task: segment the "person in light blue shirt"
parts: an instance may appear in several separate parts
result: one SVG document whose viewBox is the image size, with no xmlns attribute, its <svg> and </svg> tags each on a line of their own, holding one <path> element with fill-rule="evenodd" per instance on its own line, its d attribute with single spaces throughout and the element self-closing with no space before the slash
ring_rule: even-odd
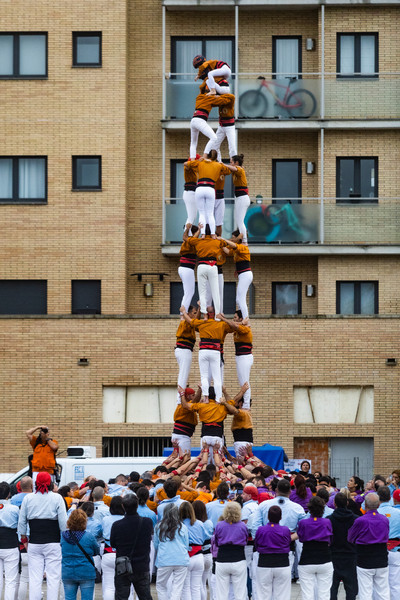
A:
<svg viewBox="0 0 400 600">
<path fill-rule="evenodd" d="M 400 598 L 400 509 L 399 511 L 400 501 L 400 489 L 395 491 L 391 500 L 389 487 L 383 486 L 378 489 L 377 493 L 380 503 L 377 512 L 387 517 L 389 521 L 389 547 L 393 546 L 388 553 L 389 578 L 390 598 Z M 397 541 L 399 545 L 395 545 Z"/>
<path fill-rule="evenodd" d="M 167 585 L 169 579 L 172 575 L 172 589 L 174 594 L 174 598 L 180 598 L 187 573 L 189 562 L 189 533 L 187 528 L 182 522 L 179 517 L 178 507 L 172 503 L 165 506 L 162 520 L 156 526 L 153 539 L 156 552 L 156 558 L 157 574 L 156 587 L 159 600 L 169 600 Z"/>
<path fill-rule="evenodd" d="M 19 483 L 21 492 L 16 494 L 11 498 L 11 504 L 20 507 L 25 496 L 29 493 L 33 493 L 33 481 L 31 477 L 26 476 L 21 479 Z"/>
<path fill-rule="evenodd" d="M 177 493 L 178 489 L 178 485 L 176 481 L 171 479 L 165 481 L 164 486 L 164 490 L 168 498 L 161 501 L 157 508 L 157 517 L 158 521 L 162 520 L 164 511 L 166 507 L 171 504 L 175 505 L 179 508 L 183 501 Z"/>
<path fill-rule="evenodd" d="M 268 512 L 270 507 L 277 505 L 281 508 L 282 514 L 280 525 L 289 527 L 291 532 L 295 532 L 300 520 L 305 518 L 306 514 L 303 508 L 298 504 L 289 500 L 289 496 L 291 491 L 290 483 L 285 479 L 281 479 L 277 485 L 276 496 L 274 499 L 265 501 L 260 504 L 252 516 L 251 531 L 253 538 L 254 538 L 258 528 L 259 527 L 268 523 Z"/>
<path fill-rule="evenodd" d="M 225 508 L 225 506 L 228 502 L 229 491 L 229 485 L 225 482 L 221 482 L 218 486 L 216 491 L 217 499 L 211 502 L 206 505 L 207 516 L 209 520 L 211 520 L 215 528 L 217 523 Z"/>
<path fill-rule="evenodd" d="M 116 496 L 112 498 L 110 505 L 110 514 L 103 519 L 102 526 L 102 532 L 105 544 L 104 549 L 104 553 L 101 559 L 102 583 L 102 588 L 103 600 L 110 600 L 115 598 L 115 587 L 114 583 L 115 569 L 115 562 L 116 554 L 115 549 L 111 547 L 110 541 L 111 529 L 114 523 L 124 518 L 125 512 L 123 505 L 123 501 L 121 496 Z M 94 523 L 98 523 L 98 521 L 94 521 Z"/>
<path fill-rule="evenodd" d="M 189 552 L 189 565 L 184 584 L 182 598 L 201 599 L 202 579 L 204 568 L 204 556 L 202 550 L 203 544 L 206 538 L 206 532 L 202 521 L 196 519 L 193 507 L 189 502 L 183 502 L 179 508 L 179 516 L 182 521 L 188 530 L 190 547 Z"/>
<path fill-rule="evenodd" d="M 400 469 L 396 469 L 392 472 L 391 477 L 391 482 L 388 487 L 389 487 L 391 495 L 392 497 L 395 490 L 399 489 L 400 481 Z"/>
<path fill-rule="evenodd" d="M 86 530 L 93 535 L 98 543 L 102 542 L 103 537 L 102 530 L 102 523 L 98 520 L 93 518 L 94 512 L 94 506 L 93 502 L 88 501 L 83 503 L 79 506 L 87 515 L 88 519 L 87 520 Z"/>
<path fill-rule="evenodd" d="M 101 522 L 104 518 L 104 517 L 109 515 L 109 508 L 105 504 L 103 500 L 105 491 L 101 486 L 96 486 L 93 490 L 92 494 L 94 507 L 94 513 L 93 517 Z"/>
<path fill-rule="evenodd" d="M 3 579 L 3 569 L 5 578 L 5 589 L 4 596 L 5 600 L 9 598 L 14 598 L 18 582 L 19 552 L 19 543 L 17 534 L 17 530 L 19 517 L 19 511 L 18 507 L 11 504 L 9 499 L 10 493 L 10 485 L 3 481 L 0 485 L 0 534 L 1 552 L 0 570 L 1 584 Z"/>
<path fill-rule="evenodd" d="M 138 506 L 137 513 L 142 517 L 146 517 L 151 519 L 155 528 L 157 521 L 157 515 L 148 507 L 146 503 L 149 498 L 149 490 L 144 486 L 139 488 L 138 488 L 136 493 L 138 500 Z"/>
</svg>

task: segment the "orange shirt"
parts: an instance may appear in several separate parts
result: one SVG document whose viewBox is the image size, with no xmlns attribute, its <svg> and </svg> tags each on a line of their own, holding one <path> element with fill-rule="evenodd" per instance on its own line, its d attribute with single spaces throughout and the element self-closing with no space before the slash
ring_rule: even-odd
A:
<svg viewBox="0 0 400 600">
<path fill-rule="evenodd" d="M 33 449 L 32 468 L 32 472 L 37 472 L 44 471 L 53 474 L 55 466 L 55 451 L 51 449 L 47 442 L 45 444 L 39 443 L 35 448 L 35 444 L 37 440 L 37 436 L 32 436 L 30 443 Z M 58 444 L 57 440 L 53 439 L 53 442 Z"/>
<path fill-rule="evenodd" d="M 234 112 L 235 100 L 235 96 L 232 94 L 223 94 L 231 98 L 231 101 L 227 104 L 219 107 L 219 124 L 223 127 L 231 126 L 235 124 Z"/>
<path fill-rule="evenodd" d="M 197 173 L 190 167 L 184 166 L 184 179 L 186 183 L 194 182 L 195 184 L 197 181 Z"/>
<path fill-rule="evenodd" d="M 239 429 L 253 429 L 253 424 L 252 419 L 250 411 L 240 409 L 238 413 L 233 416 L 231 430 Z"/>
<path fill-rule="evenodd" d="M 197 412 L 201 421 L 205 423 L 210 423 L 214 422 L 218 423 L 223 421 L 227 417 L 228 412 L 225 406 L 214 401 L 215 400 L 210 400 L 209 403 L 191 403 L 191 410 Z"/>
<path fill-rule="evenodd" d="M 247 185 L 248 186 L 244 168 L 236 165 L 237 166 L 237 170 L 236 172 L 232 172 L 232 176 L 235 188 L 238 187 L 242 187 L 247 188 Z"/>
<path fill-rule="evenodd" d="M 196 340 L 195 331 L 194 327 L 185 320 L 181 320 L 176 333 L 177 343 L 177 347 L 185 348 L 193 350 L 194 345 Z"/>
<path fill-rule="evenodd" d="M 249 248 L 247 245 L 243 244 L 237 244 L 237 248 L 233 250 L 233 258 L 235 263 L 243 261 L 249 261 L 251 260 Z"/>
<path fill-rule="evenodd" d="M 221 61 L 214 59 L 213 59 L 205 61 L 198 69 L 198 77 L 205 80 L 209 72 L 218 68 L 220 68 L 227 63 L 223 61 Z M 214 78 L 216 79 L 214 80 L 218 82 L 219 80 L 224 79 L 224 77 L 218 76 Z"/>
<path fill-rule="evenodd" d="M 184 423 L 189 423 L 195 426 L 198 422 L 197 414 L 190 410 L 185 408 L 180 404 L 176 407 L 173 418 L 174 422 L 179 421 L 186 422 Z"/>
<path fill-rule="evenodd" d="M 238 331 L 234 331 L 234 342 L 244 342 L 252 344 L 253 338 L 251 329 L 249 326 L 245 326 L 241 324 L 239 325 L 239 329 Z"/>
<path fill-rule="evenodd" d="M 202 160 L 194 160 L 188 161 L 188 166 L 194 169 L 198 175 L 198 184 L 200 184 L 203 179 L 212 180 L 206 184 L 215 187 L 215 183 L 222 173 L 227 175 L 231 174 L 230 169 L 225 165 L 215 160 L 207 159 Z"/>
<path fill-rule="evenodd" d="M 205 504 L 211 502 L 213 499 L 213 495 L 210 493 L 204 492 L 200 492 L 197 498 L 197 500 L 201 501 Z"/>
<path fill-rule="evenodd" d="M 223 341 L 227 333 L 231 332 L 230 326 L 226 323 L 222 321 L 215 321 L 215 319 L 210 318 L 206 320 L 198 319 L 193 319 L 191 324 L 199 333 L 202 339 L 218 340 Z"/>
<path fill-rule="evenodd" d="M 216 239 L 211 238 L 211 236 L 207 236 L 204 238 L 200 238 L 190 237 L 188 240 L 189 246 L 194 249 L 198 257 L 200 258 L 214 257 L 214 260 L 221 252 L 221 248 L 223 247 L 224 243 Z"/>
<path fill-rule="evenodd" d="M 217 106 L 221 106 L 228 105 L 232 103 L 231 94 L 213 95 L 209 96 L 201 92 L 196 98 L 195 105 L 195 110 L 193 116 L 193 118 L 197 117 L 207 121 L 210 112 L 213 107 Z"/>
</svg>

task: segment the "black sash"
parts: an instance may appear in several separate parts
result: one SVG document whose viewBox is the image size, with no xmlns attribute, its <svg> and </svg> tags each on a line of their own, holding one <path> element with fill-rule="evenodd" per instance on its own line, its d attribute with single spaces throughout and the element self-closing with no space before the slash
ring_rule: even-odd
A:
<svg viewBox="0 0 400 600">
<path fill-rule="evenodd" d="M 0 527 L 0 549 L 7 549 L 19 547 L 19 543 L 17 533 L 17 529 L 14 529 L 6 527 Z"/>
<path fill-rule="evenodd" d="M 56 543 L 60 543 L 60 532 L 58 520 L 50 519 L 33 519 L 29 521 L 30 534 L 29 537 L 29 543 L 37 544 Z"/>
</svg>

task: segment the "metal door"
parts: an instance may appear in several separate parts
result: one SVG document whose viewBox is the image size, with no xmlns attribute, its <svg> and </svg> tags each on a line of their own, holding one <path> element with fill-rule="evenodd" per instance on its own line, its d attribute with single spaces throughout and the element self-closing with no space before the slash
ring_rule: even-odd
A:
<svg viewBox="0 0 400 600">
<path fill-rule="evenodd" d="M 350 477 L 356 475 L 366 482 L 373 477 L 373 463 L 374 443 L 373 438 L 335 438 L 330 440 L 330 475 L 336 479 L 337 487 L 345 487 Z"/>
</svg>

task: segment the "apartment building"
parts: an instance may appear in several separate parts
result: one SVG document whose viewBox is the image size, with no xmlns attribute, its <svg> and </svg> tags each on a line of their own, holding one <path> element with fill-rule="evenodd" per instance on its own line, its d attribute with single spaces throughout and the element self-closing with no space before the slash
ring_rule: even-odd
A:
<svg viewBox="0 0 400 600">
<path fill-rule="evenodd" d="M 2 233 L 0 240 L 0 342 L 3 434 L 0 447 L 4 471 L 19 468 L 29 451 L 23 432 L 37 423 L 47 422 L 62 448 L 78 442 L 97 446 L 98 455 L 157 453 L 169 442 L 177 371 L 173 350 L 181 290 L 177 267 L 185 211 L 182 199 L 182 164 L 189 154 L 189 125 L 198 88 L 191 62 L 195 53 L 224 60 L 232 67 L 239 152 L 243 152 L 252 203 L 246 216 L 254 276 L 250 297 L 255 361 L 251 377 L 256 442 L 282 445 L 290 458 L 311 458 L 315 467 L 335 474 L 342 485 L 353 472 L 363 477 L 398 466 L 399 376 L 399 231 L 400 85 L 399 2 L 228 0 L 157 0 L 110 3 L 100 0 L 78 3 L 16 0 L 2 7 L 0 66 L 1 105 L 0 202 Z M 234 266 L 225 267 L 225 313 L 232 314 L 235 304 Z M 237 384 L 232 342 L 227 338 L 225 376 L 227 388 L 235 393 Z M 228 181 L 224 234 L 229 235 L 234 225 L 232 192 Z M 195 385 L 199 377 L 195 350 L 190 383 Z M 221 153 L 228 158 L 226 142 Z"/>
</svg>

